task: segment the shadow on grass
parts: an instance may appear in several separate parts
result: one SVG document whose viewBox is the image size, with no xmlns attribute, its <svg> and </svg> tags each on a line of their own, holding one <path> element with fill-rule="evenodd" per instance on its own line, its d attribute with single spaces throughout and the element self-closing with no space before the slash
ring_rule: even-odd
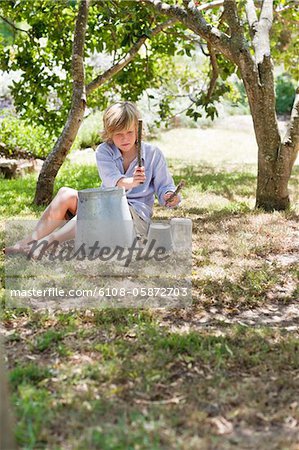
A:
<svg viewBox="0 0 299 450">
<path fill-rule="evenodd" d="M 254 199 L 256 194 L 256 173 L 252 170 L 252 166 L 247 168 L 245 166 L 243 171 L 239 169 L 227 170 L 204 165 L 197 164 L 193 166 L 180 167 L 174 174 L 174 178 L 176 185 L 183 178 L 186 182 L 186 186 L 183 192 L 183 198 L 185 193 L 185 197 L 193 196 L 195 201 L 198 193 L 201 200 L 204 195 L 215 195 L 230 201 L 231 203 L 217 211 L 213 206 L 212 201 L 210 206 L 204 207 L 197 206 L 184 208 L 188 214 L 203 214 L 214 209 L 213 214 L 217 215 L 228 214 L 245 213 L 250 211 L 248 204 L 249 199 Z M 289 182 L 289 188 L 291 201 L 291 205 L 295 205 L 299 200 L 299 166 L 295 166 L 292 171 L 292 175 Z M 216 205 L 216 209 L 220 207 Z"/>
<path fill-rule="evenodd" d="M 267 309 L 268 306 L 279 303 L 286 304 L 297 301 L 299 292 L 298 287 L 294 282 L 293 286 L 287 285 L 286 275 L 293 276 L 295 281 L 298 265 L 295 263 L 286 268 L 266 265 L 252 269 L 246 269 L 242 271 L 238 279 L 232 281 L 227 278 L 219 280 L 206 278 L 202 279 L 195 278 L 192 283 L 196 293 L 199 304 L 208 310 L 212 307 L 220 312 L 222 311 L 229 316 L 236 314 L 245 309 L 253 309 L 259 306 L 263 306 Z M 282 317 L 283 326 L 285 324 L 284 317 Z M 275 325 L 281 325 L 279 321 Z M 283 285 L 286 280 L 286 286 Z"/>
<path fill-rule="evenodd" d="M 183 333 L 171 332 L 153 318 L 134 316 L 140 322 L 134 326 L 133 313 L 125 309 L 118 319 L 113 311 L 105 311 L 103 320 L 99 321 L 101 312 L 88 316 L 83 313 L 61 313 L 59 321 L 55 315 L 47 320 L 48 331 L 61 333 L 63 343 L 73 357 L 57 357 L 57 343 L 50 347 L 45 360 L 44 349 L 35 348 L 34 356 L 38 361 L 38 368 L 25 361 L 30 341 L 36 342 L 40 330 L 28 336 L 28 329 L 35 328 L 29 313 L 27 322 L 18 329 L 21 341 L 15 341 L 11 333 L 7 343 L 8 355 L 12 366 L 10 377 L 18 421 L 17 438 L 20 445 L 29 448 L 56 448 L 60 446 L 77 449 L 91 448 L 105 450 L 114 448 L 173 449 L 215 448 L 215 443 L 222 442 L 220 448 L 234 440 L 238 448 L 276 448 L 272 443 L 280 442 L 280 434 L 286 439 L 286 417 L 296 414 L 294 403 L 298 390 L 298 377 L 294 376 L 299 368 L 297 333 L 265 328 L 253 329 L 243 326 L 219 326 L 217 336 L 211 329 Z M 296 425 L 288 434 L 289 443 L 296 442 L 299 430 Z M 79 326 L 69 334 L 69 316 L 73 316 Z M 22 354 L 15 362 L 14 349 L 17 345 Z M 221 418 L 230 428 L 221 434 Z M 269 433 L 268 447 L 263 445 L 265 432 Z M 16 320 L 18 313 L 14 312 L 10 320 Z M 87 335 L 81 333 L 81 328 L 89 330 Z M 246 447 L 251 439 L 253 447 Z M 263 432 L 258 438 L 255 431 Z M 125 321 L 127 314 L 132 319 Z"/>
<path fill-rule="evenodd" d="M 176 183 L 182 178 L 187 182 L 187 188 L 192 186 L 198 193 L 207 193 L 207 192 L 222 196 L 233 202 L 236 196 L 250 197 L 255 195 L 256 183 L 256 175 L 250 170 L 244 171 L 235 169 L 230 171 L 223 169 L 217 169 L 211 166 L 197 164 L 193 166 L 188 165 L 188 166 L 179 169 L 179 176 L 175 174 L 174 178 Z"/>
</svg>

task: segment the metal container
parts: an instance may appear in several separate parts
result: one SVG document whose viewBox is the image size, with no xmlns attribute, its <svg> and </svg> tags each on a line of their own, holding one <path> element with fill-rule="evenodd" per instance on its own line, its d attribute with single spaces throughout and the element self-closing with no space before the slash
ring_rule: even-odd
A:
<svg viewBox="0 0 299 450">
<path fill-rule="evenodd" d="M 150 224 L 147 239 L 147 247 L 151 246 L 151 248 L 155 249 L 159 247 L 164 248 L 166 252 L 171 252 L 173 249 L 173 245 L 171 233 L 171 229 L 170 224 L 166 224 L 159 222 L 154 222 Z"/>
<path fill-rule="evenodd" d="M 76 236 L 76 245 L 77 250 L 84 243 L 86 248 L 93 246 L 97 242 L 99 247 L 108 247 L 112 249 L 118 246 L 126 248 L 131 246 L 135 237 L 134 225 L 127 201 L 124 188 L 114 187 L 109 188 L 99 188 L 82 190 L 78 192 L 77 227 Z"/>
<path fill-rule="evenodd" d="M 179 252 L 192 251 L 192 220 L 187 218 L 172 218 L 170 222 L 172 238 L 174 246 L 174 251 Z"/>
</svg>

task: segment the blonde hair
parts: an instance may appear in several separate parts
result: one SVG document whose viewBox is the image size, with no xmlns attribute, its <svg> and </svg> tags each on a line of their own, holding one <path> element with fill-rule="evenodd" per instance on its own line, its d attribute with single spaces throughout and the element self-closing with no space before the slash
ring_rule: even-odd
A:
<svg viewBox="0 0 299 450">
<path fill-rule="evenodd" d="M 120 131 L 129 129 L 133 123 L 137 129 L 138 121 L 141 117 L 140 113 L 134 104 L 128 101 L 123 101 L 114 103 L 105 110 L 103 118 L 104 130 L 102 134 L 103 141 L 111 141 L 113 134 Z"/>
</svg>

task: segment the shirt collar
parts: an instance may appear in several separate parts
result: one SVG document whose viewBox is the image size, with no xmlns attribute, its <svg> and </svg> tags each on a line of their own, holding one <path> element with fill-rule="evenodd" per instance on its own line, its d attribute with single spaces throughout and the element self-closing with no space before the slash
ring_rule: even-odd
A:
<svg viewBox="0 0 299 450">
<path fill-rule="evenodd" d="M 111 146 L 113 150 L 113 160 L 116 160 L 120 158 L 124 159 L 121 152 L 118 147 L 117 148 L 113 142 L 111 145 Z M 144 151 L 143 144 L 141 144 L 141 157 L 143 160 L 143 161 L 145 160 L 144 155 Z"/>
</svg>

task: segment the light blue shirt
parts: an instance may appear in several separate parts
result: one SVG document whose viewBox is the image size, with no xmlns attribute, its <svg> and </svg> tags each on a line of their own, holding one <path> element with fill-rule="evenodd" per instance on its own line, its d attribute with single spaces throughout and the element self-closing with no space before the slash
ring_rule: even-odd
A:
<svg viewBox="0 0 299 450">
<path fill-rule="evenodd" d="M 152 215 L 155 193 L 161 206 L 166 204 L 163 197 L 166 192 L 171 191 L 175 191 L 175 187 L 173 179 L 169 172 L 166 161 L 160 149 L 157 147 L 147 143 L 142 143 L 141 150 L 141 154 L 145 171 L 146 179 L 144 183 L 126 191 L 127 202 L 136 210 L 137 214 L 147 222 L 149 222 Z M 105 188 L 110 187 L 114 187 L 121 178 L 128 177 L 132 177 L 136 166 L 138 165 L 137 157 L 131 162 L 127 170 L 124 172 L 122 152 L 112 143 L 101 143 L 96 150 L 96 158 L 99 174 L 102 181 L 101 187 Z"/>
</svg>

